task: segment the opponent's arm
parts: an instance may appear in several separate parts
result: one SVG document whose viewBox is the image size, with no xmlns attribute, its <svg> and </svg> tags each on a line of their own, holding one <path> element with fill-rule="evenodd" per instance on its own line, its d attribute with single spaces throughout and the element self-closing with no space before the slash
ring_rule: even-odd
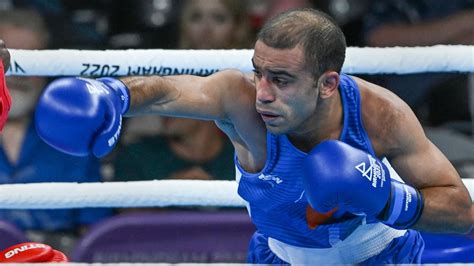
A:
<svg viewBox="0 0 474 266">
<path fill-rule="evenodd" d="M 3 63 L 4 68 L 4 72 L 5 72 L 9 69 L 10 65 L 10 56 L 9 52 L 6 47 L 4 41 L 0 39 L 0 61 L 4 62 Z"/>
<path fill-rule="evenodd" d="M 10 56 L 9 51 L 6 49 L 4 41 L 0 39 L 0 131 L 2 130 L 8 118 L 8 113 L 10 109 L 12 103 L 9 91 L 7 87 L 4 73 L 7 71 L 10 66 Z"/>
</svg>

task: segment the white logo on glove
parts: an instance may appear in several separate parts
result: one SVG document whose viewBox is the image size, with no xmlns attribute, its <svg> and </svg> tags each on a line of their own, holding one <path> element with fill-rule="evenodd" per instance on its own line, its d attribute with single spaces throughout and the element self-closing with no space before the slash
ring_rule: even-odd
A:
<svg viewBox="0 0 474 266">
<path fill-rule="evenodd" d="M 356 168 L 361 174 L 362 172 L 362 176 L 367 178 L 368 180 L 372 182 L 372 186 L 377 189 L 377 180 L 380 180 L 380 187 L 383 187 L 385 181 L 386 181 L 385 177 L 385 173 L 380 163 L 369 154 L 368 157 L 369 158 L 370 166 L 366 168 L 366 164 L 367 163 L 363 162 L 355 166 L 355 170 Z"/>
<path fill-rule="evenodd" d="M 120 117 L 119 125 L 117 130 L 111 138 L 109 138 L 108 142 L 108 146 L 111 147 L 118 141 L 121 130 L 122 124 L 122 120 Z"/>
<path fill-rule="evenodd" d="M 109 92 L 105 89 L 102 87 L 95 86 L 90 84 L 86 83 L 86 86 L 90 94 L 98 94 L 96 95 L 105 94 L 109 94 Z"/>
<path fill-rule="evenodd" d="M 104 87 L 103 83 L 97 81 L 92 79 L 78 77 L 77 79 L 78 79 L 82 80 L 86 82 L 86 86 L 90 94 L 94 94 L 98 95 L 103 94 L 109 94 L 109 91 Z"/>
</svg>

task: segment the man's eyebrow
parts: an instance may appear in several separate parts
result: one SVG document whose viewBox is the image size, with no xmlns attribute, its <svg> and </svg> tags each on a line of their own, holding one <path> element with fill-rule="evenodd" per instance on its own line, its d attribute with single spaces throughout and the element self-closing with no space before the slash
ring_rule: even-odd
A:
<svg viewBox="0 0 474 266">
<path fill-rule="evenodd" d="M 278 69 L 274 70 L 268 69 L 267 71 L 273 75 L 288 76 L 286 77 L 294 78 L 297 76 L 295 75 L 290 73 L 284 70 L 280 70 Z M 253 58 L 252 57 L 251 61 L 254 69 L 258 69 L 260 67 L 256 66 L 256 65 Z"/>
<path fill-rule="evenodd" d="M 294 78 L 297 76 L 295 75 L 294 75 L 284 70 L 268 70 L 272 75 L 285 76 L 292 78 Z"/>
</svg>

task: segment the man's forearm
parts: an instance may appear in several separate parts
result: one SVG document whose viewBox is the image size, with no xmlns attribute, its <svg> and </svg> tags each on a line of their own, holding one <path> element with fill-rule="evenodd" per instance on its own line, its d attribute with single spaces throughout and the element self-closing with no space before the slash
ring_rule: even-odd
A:
<svg viewBox="0 0 474 266">
<path fill-rule="evenodd" d="M 449 187 L 438 187 L 426 188 L 421 190 L 425 200 L 423 213 L 419 221 L 415 224 L 414 229 L 424 231 L 446 233 L 464 233 L 469 232 L 473 224 L 473 206 L 468 193 L 465 189 L 458 187 L 451 186 Z"/>
<path fill-rule="evenodd" d="M 143 77 L 139 76 L 137 77 L 127 77 L 120 79 L 128 88 L 130 92 L 130 106 L 129 110 L 126 114 L 126 116 L 132 116 L 139 113 L 147 113 L 150 105 L 164 101 L 171 96 L 173 90 L 173 86 L 162 77 L 156 76 L 151 76 Z"/>
</svg>

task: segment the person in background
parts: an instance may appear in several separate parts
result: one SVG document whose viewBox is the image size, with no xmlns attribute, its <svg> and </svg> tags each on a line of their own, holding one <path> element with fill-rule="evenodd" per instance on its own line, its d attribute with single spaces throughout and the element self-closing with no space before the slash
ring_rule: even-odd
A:
<svg viewBox="0 0 474 266">
<path fill-rule="evenodd" d="M 304 0 L 260 0 L 258 1 L 249 1 L 248 4 L 250 23 L 253 32 L 255 35 L 263 25 L 265 21 L 278 14 L 287 10 L 296 8 L 311 7 L 315 7 L 312 1 Z"/>
<path fill-rule="evenodd" d="M 232 0 L 185 0 L 182 9 L 180 24 L 180 35 L 179 49 L 242 49 L 252 47 L 253 38 L 250 37 L 250 28 L 246 1 Z"/>
<path fill-rule="evenodd" d="M 124 138 L 128 142 L 117 153 L 114 164 L 115 181 L 121 181 L 160 179 L 204 179 L 233 180 L 235 175 L 233 161 L 234 150 L 231 144 L 213 122 L 182 118 L 145 116 L 127 119 L 128 126 L 125 131 Z M 233 0 L 188 0 L 183 3 L 180 24 L 180 30 L 179 49 L 217 49 L 250 48 L 250 32 L 245 1 Z M 157 130 L 154 135 L 153 130 Z"/>
<path fill-rule="evenodd" d="M 116 181 L 129 181 L 163 179 L 195 179 L 210 180 L 214 179 L 227 180 L 233 180 L 234 174 L 233 155 L 234 151 L 232 146 L 212 122 L 181 118 L 162 118 L 163 131 L 157 136 L 142 137 L 139 141 L 123 147 L 119 150 L 114 162 Z"/>
<path fill-rule="evenodd" d="M 99 170 L 100 165 L 99 160 L 91 156 L 81 158 L 67 155 L 51 148 L 38 137 L 33 121 L 35 105 L 41 92 L 47 81 L 45 77 L 18 77 L 10 76 L 6 78 L 6 82 L 11 91 L 13 103 L 8 120 L 0 137 L 0 184 L 47 182 L 94 182 L 101 181 Z M 110 209 L 96 209 L 69 209 L 47 210 L 0 210 L 0 219 L 13 223 L 26 232 L 28 237 L 32 240 L 51 244 L 66 252 L 70 250 L 75 238 L 91 224 L 112 214 Z M 49 44 L 49 32 L 41 16 L 35 10 L 19 9 L 0 11 L 0 39 L 3 39 L 8 47 L 20 49 L 46 49 Z"/>
<path fill-rule="evenodd" d="M 364 36 L 367 45 L 379 47 L 408 46 L 430 46 L 440 44 L 463 44 L 470 45 L 474 44 L 474 0 L 455 0 L 451 1 L 435 0 L 404 0 L 398 1 L 382 0 L 373 2 L 365 19 Z M 470 120 L 469 109 L 469 102 L 467 79 L 466 75 L 443 73 L 435 74 L 429 73 L 398 76 L 390 75 L 381 77 L 385 86 L 393 91 L 403 99 L 413 108 L 424 124 L 436 126 L 455 121 L 466 121 Z M 469 134 L 470 126 L 463 129 L 458 123 L 457 130 Z"/>
</svg>

